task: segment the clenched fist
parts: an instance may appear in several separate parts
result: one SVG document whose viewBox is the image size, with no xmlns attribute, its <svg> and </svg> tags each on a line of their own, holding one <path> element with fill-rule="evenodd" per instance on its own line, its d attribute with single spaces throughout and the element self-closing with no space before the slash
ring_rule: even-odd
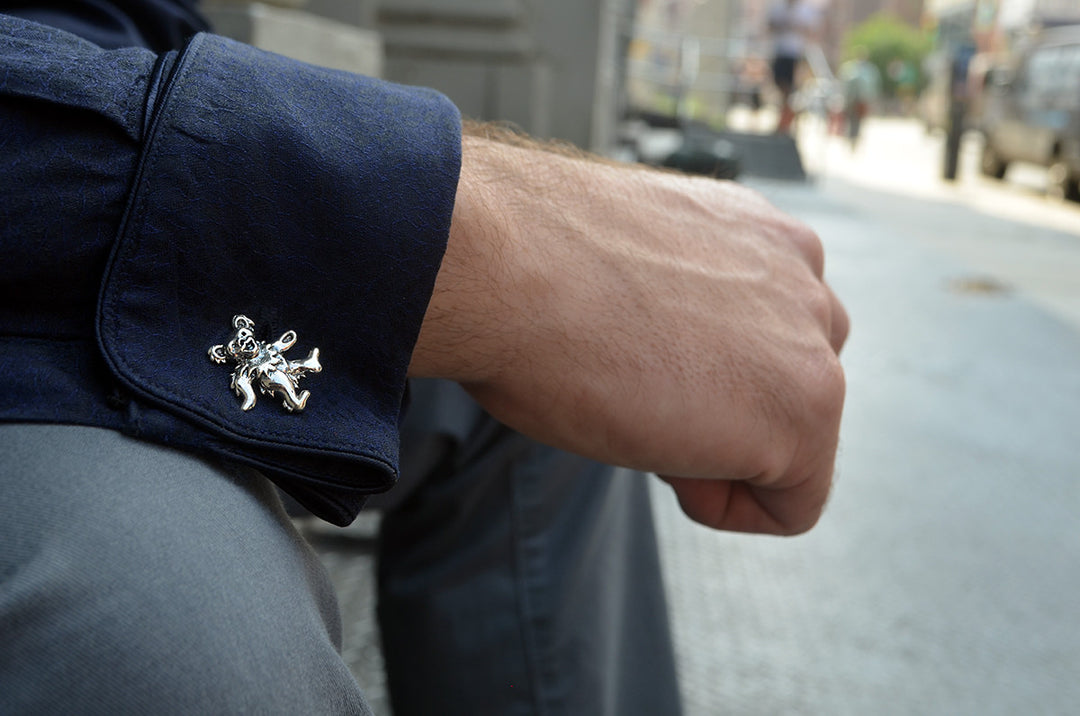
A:
<svg viewBox="0 0 1080 716">
<path fill-rule="evenodd" d="M 817 236 L 747 189 L 729 183 L 603 163 L 467 136 L 450 240 L 413 357 L 410 374 L 459 380 L 493 416 L 537 440 L 604 462 L 657 472 L 673 486 L 687 515 L 718 529 L 789 534 L 806 530 L 816 522 L 829 494 L 844 396 L 844 376 L 837 356 L 849 331 L 846 313 L 823 279 L 823 251 Z"/>
</svg>

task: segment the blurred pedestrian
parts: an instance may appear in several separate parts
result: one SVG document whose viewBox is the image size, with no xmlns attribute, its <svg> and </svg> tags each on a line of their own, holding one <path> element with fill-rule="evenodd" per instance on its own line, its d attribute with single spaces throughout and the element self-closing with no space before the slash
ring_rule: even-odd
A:
<svg viewBox="0 0 1080 716">
<path fill-rule="evenodd" d="M 772 66 L 773 82 L 781 94 L 780 115 L 776 132 L 789 133 L 795 117 L 795 111 L 792 105 L 792 97 L 796 88 L 797 69 L 805 55 L 807 44 L 816 36 L 820 23 L 819 10 L 806 0 L 779 0 L 770 10 L 768 21 L 769 30 L 773 38 L 773 53 Z"/>
<path fill-rule="evenodd" d="M 847 136 L 854 150 L 861 132 L 861 124 L 880 95 L 881 77 L 877 68 L 869 59 L 869 51 L 865 46 L 855 47 L 854 56 L 841 66 L 839 75 L 844 89 Z"/>
<path fill-rule="evenodd" d="M 957 176 L 961 138 L 967 121 L 967 116 L 971 93 L 971 85 L 969 81 L 970 64 L 975 54 L 975 47 L 968 41 L 956 49 L 950 59 L 949 92 L 949 99 L 946 130 L 946 140 L 944 148 L 943 178 L 949 181 L 955 180 Z"/>
<path fill-rule="evenodd" d="M 914 65 L 909 61 L 898 58 L 890 62 L 887 69 L 889 79 L 895 89 L 895 95 L 897 100 L 899 112 L 905 116 L 909 115 L 915 102 L 918 91 L 918 73 Z"/>
</svg>

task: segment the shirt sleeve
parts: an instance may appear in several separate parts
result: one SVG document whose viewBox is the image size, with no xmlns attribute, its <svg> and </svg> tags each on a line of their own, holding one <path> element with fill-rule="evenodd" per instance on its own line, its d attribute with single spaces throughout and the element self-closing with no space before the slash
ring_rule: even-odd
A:
<svg viewBox="0 0 1080 716">
<path fill-rule="evenodd" d="M 207 451 L 259 468 L 320 517 L 342 525 L 353 518 L 367 495 L 393 485 L 407 365 L 445 247 L 460 161 L 460 128 L 456 109 L 437 93 L 298 63 L 208 33 L 196 36 L 179 52 L 158 56 L 143 50 L 110 51 L 18 19 L 0 25 L 0 91 L 22 114 L 29 133 L 34 114 L 48 115 L 57 133 L 68 132 L 55 113 L 71 110 L 71 132 L 84 140 L 51 146 L 83 153 L 96 173 L 55 198 L 69 224 L 55 227 L 27 216 L 29 199 L 12 204 L 0 231 L 3 251 L 25 251 L 29 233 L 56 231 L 65 235 L 42 238 L 63 252 L 86 239 L 72 223 L 113 227 L 105 259 L 97 273 L 91 259 L 84 268 L 98 288 L 98 301 L 87 333 L 108 380 L 120 386 L 128 398 L 107 420 L 98 405 L 68 414 L 41 405 L 25 405 L 22 418 L 102 423 L 142 438 Z M 278 396 L 262 395 L 248 412 L 230 388 L 231 367 L 215 364 L 207 355 L 211 345 L 228 343 L 233 315 L 245 314 L 255 323 L 256 338 L 271 343 L 288 330 L 299 337 L 287 358 L 301 359 L 318 346 L 323 371 L 303 377 L 302 387 L 312 393 L 303 412 L 286 412 Z M 0 316 L 0 332 L 26 334 L 28 329 L 53 324 L 53 316 Z M 98 202 L 92 212 L 75 206 L 97 189 L 123 187 L 121 200 Z M 91 115 L 112 129 L 89 134 L 75 119 Z M 0 418 L 19 419 L 20 411 L 0 405 Z M 0 274 L 0 281 L 14 287 L 27 277 Z M 78 321 L 63 325 L 76 338 L 83 335 Z M 37 344 L 52 337 L 41 330 L 30 330 Z M 23 355 L 0 345 L 7 357 Z M 45 177 L 33 174 L 38 192 Z M 8 180 L 23 180 L 8 168 Z"/>
</svg>

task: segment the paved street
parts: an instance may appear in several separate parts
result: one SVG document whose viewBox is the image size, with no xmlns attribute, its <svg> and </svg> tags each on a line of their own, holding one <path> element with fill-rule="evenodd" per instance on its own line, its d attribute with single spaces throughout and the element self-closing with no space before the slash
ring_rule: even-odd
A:
<svg viewBox="0 0 1080 716">
<path fill-rule="evenodd" d="M 965 173 L 955 187 L 938 181 L 940 142 L 909 122 L 871 122 L 858 152 L 805 126 L 802 155 L 815 180 L 810 186 L 747 181 L 818 230 L 828 249 L 827 276 L 851 311 L 854 330 L 844 356 L 849 386 L 835 494 L 825 518 L 811 534 L 791 539 L 721 534 L 696 527 L 682 516 L 666 488 L 657 483 L 656 506 L 688 714 L 1073 714 L 1080 699 L 1080 450 L 1080 206 L 1050 202 L 1041 196 L 1041 173 L 1017 167 L 1012 185 L 999 186 Z M 369 563 L 363 551 L 332 540 L 319 546 L 344 596 L 347 655 L 379 708 L 382 704 L 377 648 L 372 647 Z"/>
<path fill-rule="evenodd" d="M 943 135 L 928 135 L 916 121 L 889 119 L 869 122 L 857 152 L 851 152 L 846 143 L 835 138 L 823 143 L 820 128 L 810 121 L 801 138 L 806 163 L 828 195 L 842 199 L 855 188 L 866 189 L 852 203 L 859 211 L 945 253 L 966 266 L 998 277 L 1059 317 L 1080 326 L 1080 258 L 1076 239 L 1080 234 L 1080 203 L 1058 202 L 1045 197 L 1046 173 L 1041 167 L 1012 165 L 1004 182 L 981 177 L 976 169 L 980 147 L 978 136 L 967 136 L 957 182 L 944 182 L 941 177 Z M 926 200 L 916 204 L 904 199 Z"/>
<path fill-rule="evenodd" d="M 836 490 L 826 517 L 812 533 L 792 540 L 709 533 L 689 525 L 663 490 L 656 506 L 665 539 L 669 585 L 689 714 L 1067 714 L 1080 702 L 1080 537 L 1075 523 L 1080 504 L 1080 313 L 1080 206 L 1054 205 L 1041 197 L 1033 175 L 1018 187 L 985 186 L 974 178 L 948 188 L 935 180 L 934 142 L 913 125 L 869 126 L 865 145 L 855 157 L 835 141 L 818 158 L 816 188 L 761 184 L 757 187 L 818 230 L 829 250 L 828 276 L 851 311 L 854 329 L 844 357 L 850 383 Z"/>
</svg>

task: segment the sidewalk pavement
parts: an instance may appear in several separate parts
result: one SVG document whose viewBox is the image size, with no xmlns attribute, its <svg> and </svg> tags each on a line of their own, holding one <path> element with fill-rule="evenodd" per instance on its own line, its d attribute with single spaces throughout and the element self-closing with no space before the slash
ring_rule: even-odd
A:
<svg viewBox="0 0 1080 716">
<path fill-rule="evenodd" d="M 834 496 L 822 522 L 808 535 L 787 539 L 710 532 L 685 520 L 666 487 L 656 483 L 656 508 L 687 715 L 738 714 L 1066 714 L 1080 701 L 1080 534 L 1074 524 L 1080 505 L 1080 328 L 1031 298 L 1031 294 L 937 243 L 943 235 L 971 241 L 989 225 L 998 233 L 986 241 L 1025 241 L 1035 249 L 1049 244 L 1063 257 L 1080 257 L 1080 238 L 1047 228 L 985 216 L 977 208 L 868 189 L 835 177 L 809 184 L 751 182 L 777 205 L 815 227 L 827 247 L 827 277 L 851 312 L 854 330 L 844 355 L 849 387 Z M 387 714 L 373 616 L 370 555 L 341 539 L 317 544 L 340 591 L 346 624 L 345 655 L 380 713 Z"/>
<path fill-rule="evenodd" d="M 667 494 L 656 500 L 688 714 L 1066 714 L 1080 701 L 1080 543 L 1074 520 L 1080 505 L 1080 331 L 1014 287 L 938 248 L 933 240 L 981 229 L 988 219 L 966 207 L 876 192 L 831 178 L 811 187 L 760 185 L 773 202 L 807 221 L 827 244 L 827 277 L 850 310 L 854 327 L 844 358 L 849 384 L 835 492 L 823 521 L 805 537 L 778 539 L 710 533 L 681 519 Z M 1080 238 L 994 218 L 995 230 L 1035 247 L 1041 243 L 1071 246 L 1073 259 L 1080 257 Z"/>
</svg>

